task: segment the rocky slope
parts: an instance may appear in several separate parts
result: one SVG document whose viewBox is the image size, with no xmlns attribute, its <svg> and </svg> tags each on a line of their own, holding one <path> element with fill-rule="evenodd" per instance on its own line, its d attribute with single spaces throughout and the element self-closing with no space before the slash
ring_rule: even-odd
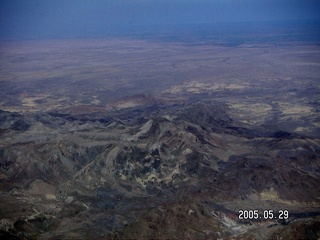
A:
<svg viewBox="0 0 320 240">
<path fill-rule="evenodd" d="M 25 239 L 84 238 L 225 238 L 254 238 L 271 239 L 275 236 L 289 237 L 296 233 L 303 238 L 319 238 L 320 161 L 320 139 L 305 136 L 262 125 L 251 125 L 241 122 L 227 105 L 210 100 L 165 103 L 152 101 L 124 108 L 96 109 L 85 114 L 81 111 L 56 111 L 20 114 L 6 111 L 0 111 L 0 217 L 0 236 Z M 257 209 L 261 212 L 267 209 L 287 209 L 290 214 L 290 223 L 286 225 L 276 220 L 253 220 L 239 221 L 239 209 Z"/>
</svg>

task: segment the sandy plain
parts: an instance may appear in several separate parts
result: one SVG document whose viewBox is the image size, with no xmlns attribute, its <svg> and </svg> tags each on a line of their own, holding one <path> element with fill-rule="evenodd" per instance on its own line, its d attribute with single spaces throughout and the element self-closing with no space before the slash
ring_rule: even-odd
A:
<svg viewBox="0 0 320 240">
<path fill-rule="evenodd" d="M 0 48 L 0 82 L 1 88 L 0 99 L 0 109 L 21 112 L 30 112 L 77 107 L 107 109 L 111 107 L 124 108 L 136 106 L 142 102 L 133 98 L 127 100 L 126 97 L 142 94 L 150 94 L 155 98 L 187 99 L 192 98 L 208 98 L 228 103 L 242 121 L 249 123 L 278 122 L 284 127 L 301 133 L 303 129 L 308 133 L 318 131 L 319 120 L 317 116 L 319 109 L 319 69 L 320 49 L 316 44 L 296 42 L 271 44 L 245 44 L 237 46 L 222 46 L 211 44 L 188 45 L 182 42 L 167 42 L 125 39 L 93 39 L 91 40 L 62 40 L 16 41 L 2 42 Z"/>
</svg>

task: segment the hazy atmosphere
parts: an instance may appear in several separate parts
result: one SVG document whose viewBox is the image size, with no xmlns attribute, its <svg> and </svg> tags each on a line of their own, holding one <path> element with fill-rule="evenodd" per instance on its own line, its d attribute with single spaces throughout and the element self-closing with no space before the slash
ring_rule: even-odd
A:
<svg viewBox="0 0 320 240">
<path fill-rule="evenodd" d="M 300 20 L 320 20 L 320 1 L 316 0 L 197 0 L 115 0 L 104 1 L 100 0 L 57 0 L 53 1 L 45 0 L 1 0 L 0 5 L 0 38 L 49 38 L 78 37 L 106 37 L 116 34 L 129 34 L 134 32 L 163 30 L 190 24 L 215 23 L 235 23 L 253 21 L 277 21 Z"/>
</svg>

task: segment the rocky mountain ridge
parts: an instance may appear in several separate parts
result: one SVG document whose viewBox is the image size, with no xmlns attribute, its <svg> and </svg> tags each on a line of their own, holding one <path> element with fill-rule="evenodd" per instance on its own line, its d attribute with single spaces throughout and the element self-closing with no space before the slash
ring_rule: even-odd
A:
<svg viewBox="0 0 320 240">
<path fill-rule="evenodd" d="M 270 222 L 262 221 L 243 225 L 237 218 L 237 210 L 249 206 L 253 209 L 287 209 L 292 213 L 319 213 L 320 143 L 319 138 L 313 138 L 283 131 L 275 126 L 251 125 L 241 122 L 225 103 L 208 101 L 180 102 L 168 104 L 150 101 L 144 104 L 122 109 L 84 113 L 63 113 L 56 111 L 19 114 L 6 111 L 0 111 L 0 160 L 1 216 L 1 235 L 16 238 L 104 238 L 124 238 L 129 236 L 137 238 L 163 238 L 174 236 L 180 238 L 227 238 L 260 236 Z M 268 230 L 267 238 L 285 226 L 280 225 Z M 285 230 L 292 231 L 301 223 L 297 220 Z M 310 227 L 318 225 L 320 220 L 312 219 Z M 248 233 L 247 229 L 257 229 Z"/>
</svg>

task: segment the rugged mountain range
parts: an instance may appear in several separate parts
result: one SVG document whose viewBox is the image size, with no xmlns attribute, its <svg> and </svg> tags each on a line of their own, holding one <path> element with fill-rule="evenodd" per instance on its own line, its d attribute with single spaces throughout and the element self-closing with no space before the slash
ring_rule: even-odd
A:
<svg viewBox="0 0 320 240">
<path fill-rule="evenodd" d="M 106 109 L 82 108 L 20 114 L 6 111 L 0 111 L 0 184 L 1 191 L 0 212 L 1 218 L 0 227 L 2 236 L 25 239 L 86 238 L 231 238 L 257 238 L 272 239 L 276 236 L 288 237 L 294 234 L 299 238 L 319 238 L 320 154 L 320 142 L 318 138 L 285 131 L 274 126 L 243 123 L 228 105 L 212 100 L 191 101 L 149 101 L 123 108 L 112 106 Z M 273 219 L 239 219 L 239 209 L 258 210 L 260 215 L 265 210 L 288 210 L 290 218 L 284 221 Z"/>
</svg>

